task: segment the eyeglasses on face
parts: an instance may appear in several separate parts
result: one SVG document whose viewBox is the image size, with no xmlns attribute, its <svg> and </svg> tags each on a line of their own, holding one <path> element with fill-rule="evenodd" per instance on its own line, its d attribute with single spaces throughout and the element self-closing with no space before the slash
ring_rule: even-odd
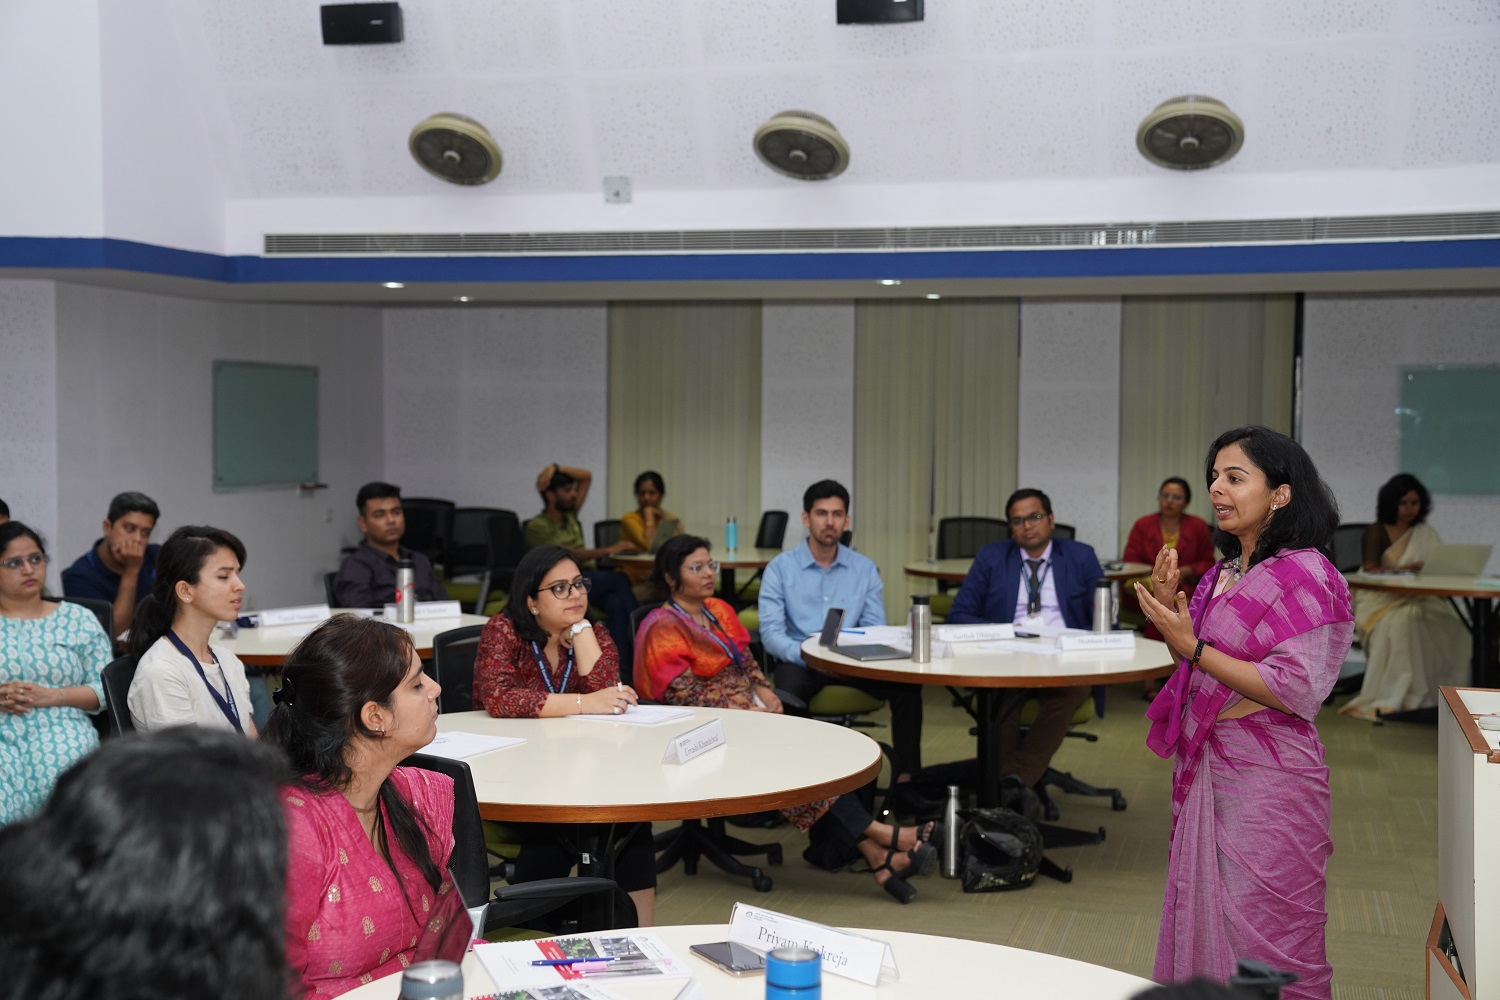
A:
<svg viewBox="0 0 1500 1000">
<path fill-rule="evenodd" d="M 550 591 L 554 597 L 560 600 L 566 599 L 575 588 L 582 593 L 587 594 L 591 588 L 591 581 L 585 577 L 580 577 L 570 582 L 560 581 L 550 585 L 542 586 L 542 590 Z"/>
<path fill-rule="evenodd" d="M 706 570 L 711 573 L 717 574 L 720 568 L 720 563 L 715 560 L 708 560 L 710 561 L 693 563 L 684 565 L 684 571 L 691 574 L 700 574 Z"/>
<path fill-rule="evenodd" d="M 1045 512 L 1037 511 L 1029 515 L 1013 517 L 1009 518 L 1008 522 L 1012 529 L 1018 529 L 1024 527 L 1027 523 L 1038 524 L 1048 516 Z"/>
<path fill-rule="evenodd" d="M 26 557 L 18 556 L 0 562 L 0 568 L 10 571 L 19 571 L 23 565 L 29 565 L 34 568 L 45 566 L 50 560 L 49 556 L 41 552 L 35 552 Z"/>
</svg>

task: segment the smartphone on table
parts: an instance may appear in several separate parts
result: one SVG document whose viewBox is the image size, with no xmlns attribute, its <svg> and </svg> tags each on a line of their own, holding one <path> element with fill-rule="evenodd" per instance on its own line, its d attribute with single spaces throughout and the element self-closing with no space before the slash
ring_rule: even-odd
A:
<svg viewBox="0 0 1500 1000">
<path fill-rule="evenodd" d="M 741 976 L 763 973 L 765 969 L 765 961 L 764 956 L 749 948 L 732 942 L 719 942 L 693 945 L 689 947 L 693 953 L 732 975 Z"/>
</svg>

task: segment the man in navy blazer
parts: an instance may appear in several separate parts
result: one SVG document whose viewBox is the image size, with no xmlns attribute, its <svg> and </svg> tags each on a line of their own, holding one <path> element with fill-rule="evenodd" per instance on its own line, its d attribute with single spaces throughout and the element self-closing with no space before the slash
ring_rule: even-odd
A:
<svg viewBox="0 0 1500 1000">
<path fill-rule="evenodd" d="M 954 600 L 948 623 L 1016 623 L 1019 632 L 1030 626 L 1090 628 L 1092 624 L 1094 588 L 1103 571 L 1091 546 L 1053 535 L 1055 525 L 1050 498 L 1038 489 L 1019 489 L 1007 500 L 1006 511 L 1012 538 L 982 547 Z M 1002 767 L 1028 787 L 1039 783 L 1066 734 L 1074 713 L 1090 694 L 1089 687 L 1036 689 L 1031 693 L 1040 700 L 1039 714 L 1024 737 L 1020 731 L 1019 713 L 1012 713 L 1003 723 L 1001 733 Z"/>
</svg>

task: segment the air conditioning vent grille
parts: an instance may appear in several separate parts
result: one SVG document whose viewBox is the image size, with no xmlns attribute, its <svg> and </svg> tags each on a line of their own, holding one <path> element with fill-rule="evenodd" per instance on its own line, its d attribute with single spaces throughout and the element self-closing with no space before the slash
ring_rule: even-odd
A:
<svg viewBox="0 0 1500 1000">
<path fill-rule="evenodd" d="M 1258 244 L 1309 244 L 1331 242 L 1491 238 L 1500 237 L 1500 212 L 1419 215 L 1083 225 L 832 229 L 438 234 L 265 234 L 265 256 L 529 256 L 634 254 L 1076 249 L 1085 248 Z"/>
</svg>

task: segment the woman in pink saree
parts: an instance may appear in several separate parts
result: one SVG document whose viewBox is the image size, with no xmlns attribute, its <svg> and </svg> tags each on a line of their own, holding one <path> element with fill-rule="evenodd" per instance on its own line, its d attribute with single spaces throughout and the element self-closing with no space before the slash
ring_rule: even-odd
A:
<svg viewBox="0 0 1500 1000">
<path fill-rule="evenodd" d="M 1311 1000 L 1330 999 L 1332 971 L 1326 957 L 1326 864 L 1332 850 L 1329 773 L 1313 720 L 1336 680 L 1354 634 L 1350 595 L 1343 578 L 1322 554 L 1338 521 L 1336 502 L 1299 444 L 1262 426 L 1227 431 L 1215 441 L 1206 458 L 1208 487 L 1217 523 L 1216 544 L 1226 557 L 1201 579 L 1191 600 L 1176 588 L 1180 580 L 1175 550 L 1163 549 L 1156 558 L 1150 589 L 1136 584 L 1142 608 L 1179 660 L 1179 667 L 1150 707 L 1149 747 L 1161 757 L 1175 757 L 1170 858 L 1154 978 L 1165 983 L 1203 976 L 1225 983 L 1239 958 L 1253 958 L 1300 976 L 1282 995 Z"/>
</svg>

